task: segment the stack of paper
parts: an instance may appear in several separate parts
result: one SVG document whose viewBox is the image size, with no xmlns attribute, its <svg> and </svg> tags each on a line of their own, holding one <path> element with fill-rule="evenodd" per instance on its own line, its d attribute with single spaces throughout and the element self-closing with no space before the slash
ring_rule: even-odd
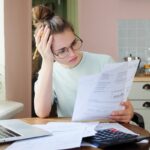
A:
<svg viewBox="0 0 150 150">
<path fill-rule="evenodd" d="M 88 123 L 81 123 L 63 122 L 52 122 L 45 125 L 35 125 L 38 127 L 48 131 L 52 133 L 54 135 L 43 137 L 30 139 L 18 141 L 14 143 L 7 148 L 7 150 L 30 150 L 28 149 L 37 150 L 41 149 L 46 150 L 51 150 L 68 149 L 78 147 L 80 147 L 82 140 L 83 136 L 84 137 L 95 135 L 95 130 L 94 130 L 98 122 Z"/>
</svg>

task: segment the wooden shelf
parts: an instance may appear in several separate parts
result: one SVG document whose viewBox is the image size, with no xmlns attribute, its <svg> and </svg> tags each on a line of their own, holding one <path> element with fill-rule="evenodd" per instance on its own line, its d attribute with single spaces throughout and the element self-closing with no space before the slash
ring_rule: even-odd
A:
<svg viewBox="0 0 150 150">
<path fill-rule="evenodd" d="M 139 74 L 135 76 L 134 81 L 137 82 L 150 82 L 150 75 Z"/>
</svg>

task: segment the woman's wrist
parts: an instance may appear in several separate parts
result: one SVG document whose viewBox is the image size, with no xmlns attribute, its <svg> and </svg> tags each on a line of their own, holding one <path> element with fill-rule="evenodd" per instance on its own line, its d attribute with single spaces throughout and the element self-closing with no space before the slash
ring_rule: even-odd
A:
<svg viewBox="0 0 150 150">
<path fill-rule="evenodd" d="M 53 65 L 54 59 L 52 58 L 43 58 L 42 61 L 42 65 L 46 66 L 50 66 Z"/>
</svg>

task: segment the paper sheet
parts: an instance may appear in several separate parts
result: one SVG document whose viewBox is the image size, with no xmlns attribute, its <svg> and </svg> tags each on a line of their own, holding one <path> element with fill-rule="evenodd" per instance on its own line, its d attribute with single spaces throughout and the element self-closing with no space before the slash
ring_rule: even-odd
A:
<svg viewBox="0 0 150 150">
<path fill-rule="evenodd" d="M 14 143 L 7 148 L 7 150 L 30 150 L 28 149 L 37 150 L 51 150 L 67 149 L 69 148 L 80 147 L 83 133 L 83 127 L 81 127 L 77 130 L 67 131 L 55 134 L 54 132 L 52 136 L 49 136 L 37 138 L 30 139 L 18 141 Z M 49 128 L 44 125 L 37 126 L 43 129 L 51 131 L 51 128 Z"/>
<path fill-rule="evenodd" d="M 132 83 L 138 64 L 139 60 L 135 60 L 135 61 L 119 63 L 110 64 L 105 66 L 101 73 L 94 75 L 81 78 L 78 89 L 76 101 L 73 114 L 72 120 L 75 121 L 93 120 L 100 119 L 108 118 L 112 112 L 112 111 L 116 110 L 120 110 L 124 108 L 119 104 L 123 101 L 127 100 L 127 97 L 129 93 Z"/>
<path fill-rule="evenodd" d="M 28 149 L 37 150 L 41 149 L 46 150 L 54 150 L 65 149 L 69 149 L 77 147 L 80 147 L 82 139 L 82 137 L 85 137 L 90 136 L 95 134 L 95 130 L 94 129 L 98 123 L 99 122 L 87 123 L 81 123 L 63 122 L 51 122 L 45 125 L 35 125 L 35 126 L 43 129 L 52 132 L 53 135 L 44 137 L 30 139 L 18 141 L 14 143 L 7 148 L 7 150 L 30 150 Z"/>
<path fill-rule="evenodd" d="M 71 122 L 51 122 L 47 124 L 47 128 L 51 129 L 51 132 L 55 134 L 64 133 L 62 132 L 76 131 L 81 128 L 85 128 L 84 129 L 82 136 L 83 137 L 85 137 L 95 135 L 96 131 L 95 132 L 95 127 L 100 123 L 98 122 L 89 122 L 85 123 L 75 122 L 77 123 Z"/>
</svg>

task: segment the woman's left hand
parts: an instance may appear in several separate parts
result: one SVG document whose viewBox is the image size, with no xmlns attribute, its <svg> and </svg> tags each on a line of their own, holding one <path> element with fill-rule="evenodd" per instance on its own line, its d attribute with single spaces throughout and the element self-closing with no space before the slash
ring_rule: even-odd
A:
<svg viewBox="0 0 150 150">
<path fill-rule="evenodd" d="M 117 111 L 113 111 L 110 117 L 111 119 L 117 121 L 118 122 L 122 122 L 127 123 L 132 120 L 133 114 L 134 114 L 132 105 L 130 101 L 125 101 L 127 102 L 122 102 L 121 105 L 124 106 L 124 110 Z"/>
</svg>

